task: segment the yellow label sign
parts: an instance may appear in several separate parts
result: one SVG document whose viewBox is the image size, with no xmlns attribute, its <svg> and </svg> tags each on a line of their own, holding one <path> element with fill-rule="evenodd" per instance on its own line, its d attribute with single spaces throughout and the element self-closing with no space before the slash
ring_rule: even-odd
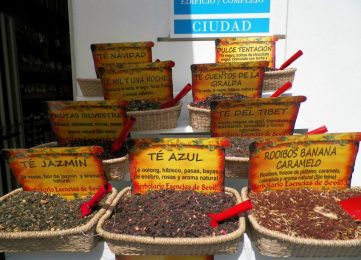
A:
<svg viewBox="0 0 361 260">
<path fill-rule="evenodd" d="M 103 152 L 103 147 L 91 146 L 90 147 L 54 148 L 18 149 L 7 149 L 2 151 L 7 159 L 9 166 L 17 181 L 25 191 L 35 190 L 59 195 L 69 199 L 79 196 L 85 196 L 95 194 L 98 189 L 106 183 L 102 166 L 102 160 L 97 156 Z"/>
<path fill-rule="evenodd" d="M 103 87 L 104 97 L 107 100 L 111 100 L 132 101 L 137 100 L 157 102 L 163 103 L 172 100 L 173 96 L 172 69 L 174 62 L 170 61 L 165 62 L 159 62 L 128 66 L 121 68 L 110 70 L 106 69 L 100 72 L 101 74 L 101 79 Z"/>
<path fill-rule="evenodd" d="M 252 143 L 251 147 L 249 179 L 250 188 L 252 191 L 259 192 L 267 190 L 279 190 L 304 188 L 325 189 L 329 190 L 336 189 L 342 189 L 350 187 L 351 179 L 354 165 L 358 150 L 359 142 L 361 139 L 361 133 L 347 133 L 345 134 L 331 134 L 309 135 L 292 136 L 266 139 Z"/>
<path fill-rule="evenodd" d="M 271 37 L 257 37 L 235 38 L 222 38 L 216 40 L 216 62 L 242 62 L 265 61 L 269 61 L 269 67 L 275 67 L 275 49 L 276 45 L 277 37 L 273 36 Z"/>
<path fill-rule="evenodd" d="M 221 138 L 217 140 L 206 139 L 185 138 L 184 140 L 180 139 L 160 139 L 156 140 L 148 139 L 137 139 L 135 144 L 130 153 L 130 174 L 133 185 L 133 193 L 144 193 L 151 190 L 162 190 L 166 189 L 179 190 L 194 190 L 198 192 L 209 193 L 224 191 L 224 148 L 219 145 L 229 146 L 229 140 Z"/>
<path fill-rule="evenodd" d="M 123 129 L 126 118 L 125 104 L 115 101 L 47 101 L 48 109 L 48 113 L 53 131 L 57 137 L 59 143 L 65 143 L 71 140 L 82 140 L 86 139 L 97 140 L 114 140 L 120 134 Z"/>
<path fill-rule="evenodd" d="M 198 101 L 204 99 L 213 94 L 220 94 L 227 96 L 243 95 L 249 97 L 260 97 L 262 93 L 262 88 L 265 70 L 264 68 L 268 64 L 265 62 L 261 62 L 257 63 L 235 63 L 201 64 L 195 64 L 191 66 L 192 75 L 193 99 L 194 101 Z"/>
<path fill-rule="evenodd" d="M 211 103 L 211 132 L 213 137 L 225 136 L 229 137 L 233 136 L 244 137 L 263 137 L 289 135 L 293 133 L 294 127 L 297 117 L 300 105 L 300 103 L 306 100 L 306 96 L 295 96 L 291 97 L 265 98 L 257 98 L 245 99 L 238 101 L 215 101 Z"/>
<path fill-rule="evenodd" d="M 137 63 L 141 63 L 152 62 L 152 52 L 151 48 L 154 46 L 154 42 L 134 42 L 130 43 L 109 43 L 95 44 L 91 44 L 91 49 L 93 57 L 94 63 L 95 68 L 97 76 L 99 77 L 99 68 L 106 66 L 117 66 Z"/>
</svg>

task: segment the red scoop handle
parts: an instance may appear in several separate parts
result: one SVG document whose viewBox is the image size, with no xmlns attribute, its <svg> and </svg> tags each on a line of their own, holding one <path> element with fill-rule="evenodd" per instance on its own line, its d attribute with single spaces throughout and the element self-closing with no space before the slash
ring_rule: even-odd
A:
<svg viewBox="0 0 361 260">
<path fill-rule="evenodd" d="M 253 208 L 252 202 L 249 200 L 247 200 L 238 204 L 219 213 L 211 213 L 207 216 L 211 218 L 210 225 L 215 228 L 216 227 L 218 226 L 218 222 L 220 222 L 238 215 Z"/>
<path fill-rule="evenodd" d="M 328 130 L 326 126 L 322 126 L 318 128 L 317 128 L 306 133 L 307 134 L 312 134 L 310 135 L 315 134 L 320 134 L 328 132 Z"/>
<path fill-rule="evenodd" d="M 353 197 L 346 199 L 340 201 L 339 204 L 344 211 L 347 211 L 345 212 L 356 221 L 358 222 L 361 221 L 361 196 L 357 196 Z"/>
<path fill-rule="evenodd" d="M 303 53 L 301 50 L 299 50 L 294 54 L 287 60 L 281 65 L 279 69 L 282 70 L 286 68 L 291 64 L 297 59 L 304 54 Z"/>
<path fill-rule="evenodd" d="M 287 90 L 292 87 L 292 83 L 290 82 L 288 82 L 286 83 L 276 90 L 270 97 L 275 98 L 273 97 L 278 97 Z"/>
<path fill-rule="evenodd" d="M 160 106 L 161 109 L 171 107 L 177 104 L 192 88 L 191 84 L 188 83 L 178 94 L 176 97 L 171 100 L 164 103 Z"/>
<path fill-rule="evenodd" d="M 113 143 L 111 148 L 111 152 L 116 152 L 121 148 L 131 129 L 135 123 L 136 119 L 133 117 L 129 117 L 126 121 L 123 129 L 117 138 Z"/>
<path fill-rule="evenodd" d="M 87 201 L 81 204 L 81 211 L 82 217 L 84 217 L 90 214 L 91 214 L 93 207 L 99 203 L 107 193 L 111 192 L 112 188 L 112 186 L 110 183 L 106 183 L 105 185 L 100 187 L 96 193 Z"/>
</svg>

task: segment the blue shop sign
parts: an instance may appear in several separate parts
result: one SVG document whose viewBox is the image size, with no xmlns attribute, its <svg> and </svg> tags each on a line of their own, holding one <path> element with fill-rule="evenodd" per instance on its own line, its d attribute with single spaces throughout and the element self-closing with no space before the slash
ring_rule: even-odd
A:
<svg viewBox="0 0 361 260">
<path fill-rule="evenodd" d="M 174 15 L 179 15 L 218 14 L 233 14 L 256 13 L 270 13 L 270 0 L 174 0 Z"/>
<path fill-rule="evenodd" d="M 270 18 L 233 18 L 229 19 L 225 18 L 223 19 L 178 19 L 174 20 L 174 33 L 177 34 L 228 34 L 251 33 L 269 33 Z"/>
</svg>

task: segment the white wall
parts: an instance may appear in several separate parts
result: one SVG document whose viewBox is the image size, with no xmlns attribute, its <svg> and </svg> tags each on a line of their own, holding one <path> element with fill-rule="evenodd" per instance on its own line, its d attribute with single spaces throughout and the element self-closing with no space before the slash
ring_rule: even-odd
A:
<svg viewBox="0 0 361 260">
<path fill-rule="evenodd" d="M 73 32 L 74 50 L 76 65 L 75 69 L 77 77 L 90 77 L 95 78 L 95 74 L 90 47 L 91 43 L 131 41 L 144 41 L 149 40 L 156 41 L 157 20 L 154 16 L 157 12 L 157 4 L 149 4 L 150 2 L 146 0 L 140 0 L 136 1 L 128 0 L 108 0 L 104 1 L 94 0 L 74 0 L 70 2 L 72 11 L 73 27 Z"/>
<path fill-rule="evenodd" d="M 331 132 L 356 131 L 361 131 L 361 111 L 359 94 L 361 94 L 361 53 L 360 49 L 361 43 L 361 1 L 355 0 L 338 1 L 334 0 L 323 1 L 319 0 L 289 0 L 289 5 L 286 47 L 289 54 L 300 48 L 305 53 L 297 64 L 298 69 L 295 84 L 295 92 L 308 96 L 308 100 L 302 104 L 300 119 L 309 121 L 314 126 L 326 124 Z"/>
</svg>

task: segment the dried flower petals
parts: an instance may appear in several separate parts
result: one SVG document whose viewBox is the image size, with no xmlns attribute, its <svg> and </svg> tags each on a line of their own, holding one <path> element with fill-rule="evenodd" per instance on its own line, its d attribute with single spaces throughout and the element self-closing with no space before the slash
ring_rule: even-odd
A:
<svg viewBox="0 0 361 260">
<path fill-rule="evenodd" d="M 253 136 L 252 138 L 248 137 L 229 137 L 231 143 L 231 147 L 226 149 L 225 152 L 227 157 L 237 157 L 248 158 L 250 153 L 249 152 L 249 146 L 251 142 L 255 141 L 255 139 Z"/>
<path fill-rule="evenodd" d="M 114 233 L 127 234 L 141 236 L 164 237 L 200 237 L 224 235 L 235 231 L 238 227 L 238 218 L 236 217 L 223 222 L 215 229 L 210 226 L 210 220 L 206 214 L 213 212 L 219 212 L 234 205 L 236 203 L 234 198 L 230 195 L 224 193 L 204 194 L 192 191 L 184 191 L 164 190 L 162 191 L 154 191 L 144 195 L 134 195 L 130 197 L 123 197 L 119 202 L 111 218 L 106 221 L 104 229 Z"/>
<path fill-rule="evenodd" d="M 324 191 L 308 189 L 300 189 L 296 190 L 271 191 L 263 192 L 251 192 L 249 196 L 255 208 L 250 212 L 260 225 L 271 230 L 277 231 L 292 236 L 306 238 L 333 240 L 341 240 L 354 239 L 360 237 L 361 233 L 361 223 L 355 221 L 339 206 L 338 201 L 355 196 L 361 195 L 361 190 L 351 189 L 336 191 Z"/>
</svg>

